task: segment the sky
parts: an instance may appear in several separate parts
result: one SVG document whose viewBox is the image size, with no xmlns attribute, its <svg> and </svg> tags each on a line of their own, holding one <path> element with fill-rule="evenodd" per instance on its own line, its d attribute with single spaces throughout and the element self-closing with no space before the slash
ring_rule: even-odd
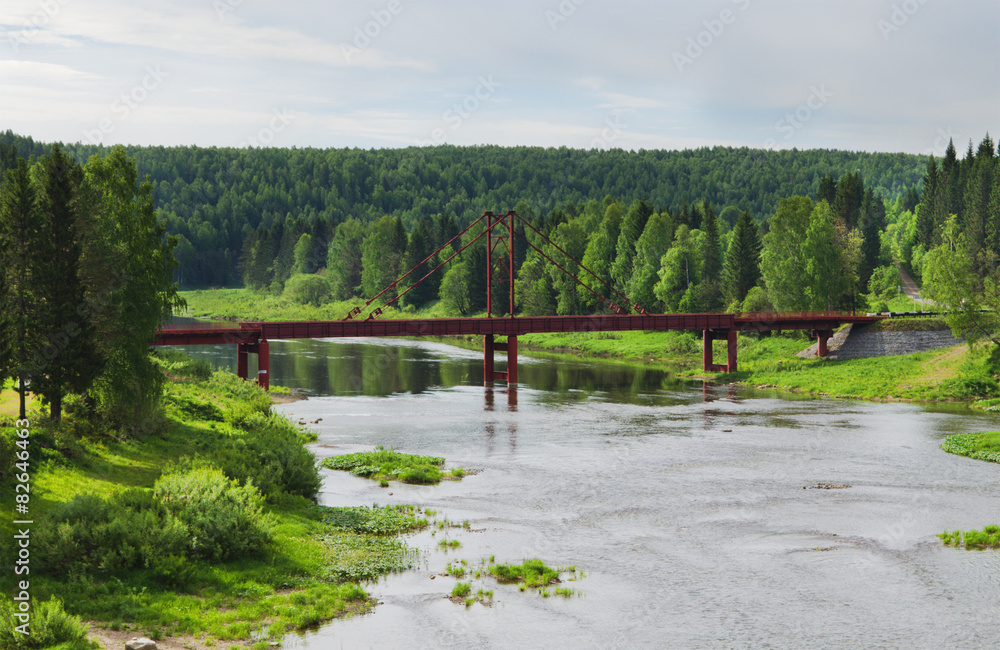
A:
<svg viewBox="0 0 1000 650">
<path fill-rule="evenodd" d="M 0 7 L 0 128 L 45 141 L 174 146 L 392 148 L 436 144 L 680 150 L 715 145 L 942 154 L 951 137 L 962 155 L 970 139 L 977 144 L 987 132 L 1000 137 L 1000 2 L 996 0 L 710 0 L 706 1 L 524 0 L 477 2 L 454 0 L 269 0 L 2 0 Z"/>
</svg>

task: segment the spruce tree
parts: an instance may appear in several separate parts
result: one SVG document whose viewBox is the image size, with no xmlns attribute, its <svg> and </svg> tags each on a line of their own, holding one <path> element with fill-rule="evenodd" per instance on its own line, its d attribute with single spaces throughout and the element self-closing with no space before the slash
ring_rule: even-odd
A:
<svg viewBox="0 0 1000 650">
<path fill-rule="evenodd" d="M 762 247 L 758 228 L 749 212 L 744 210 L 736 224 L 724 260 L 722 278 L 724 295 L 727 303 L 742 302 L 751 288 L 760 283 L 760 255 Z"/>
<path fill-rule="evenodd" d="M 835 200 L 831 205 L 834 215 L 842 221 L 848 229 L 854 229 L 858 224 L 864 196 L 864 185 L 859 172 L 848 174 L 841 179 L 838 185 Z"/>
<path fill-rule="evenodd" d="M 835 200 L 837 192 L 837 182 L 835 177 L 831 174 L 827 174 L 820 179 L 819 187 L 817 193 L 817 201 L 821 200 L 825 200 L 832 206 Z"/>
<path fill-rule="evenodd" d="M 88 226 L 82 169 L 57 146 L 41 160 L 40 186 L 38 192 L 38 220 L 40 235 L 33 258 L 44 262 L 33 267 L 39 308 L 38 327 L 42 347 L 36 351 L 32 360 L 32 391 L 40 394 L 49 402 L 51 419 L 61 420 L 63 396 L 70 392 L 80 392 L 86 389 L 102 370 L 91 318 L 92 311 L 85 299 L 85 289 L 80 277 L 81 248 L 77 234 Z"/>
<path fill-rule="evenodd" d="M 935 233 L 935 208 L 934 204 L 935 196 L 941 195 L 938 191 L 939 172 L 937 163 L 932 153 L 928 160 L 923 182 L 924 182 L 916 225 L 917 239 L 928 251 L 933 244 Z"/>
<path fill-rule="evenodd" d="M 950 138 L 942 164 L 940 182 L 944 184 L 944 216 L 962 213 L 963 189 L 960 185 L 960 165 L 958 161 L 953 141 Z M 935 224 L 940 228 L 941 223 Z"/>
<path fill-rule="evenodd" d="M 438 264 L 432 261 L 421 264 L 433 251 L 430 241 L 432 236 L 431 228 L 426 220 L 421 220 L 417 224 L 410 236 L 402 266 L 402 272 L 413 270 L 406 280 L 406 286 L 411 287 Z M 443 275 L 439 272 L 430 276 L 414 288 L 410 289 L 404 299 L 406 303 L 420 307 L 437 298 L 440 282 Z"/>
<path fill-rule="evenodd" d="M 861 258 L 858 271 L 860 286 L 866 287 L 874 269 L 880 266 L 881 246 L 880 232 L 885 229 L 885 208 L 881 198 L 876 196 L 871 188 L 866 188 L 862 208 L 859 229 L 863 238 L 861 250 Z"/>
</svg>

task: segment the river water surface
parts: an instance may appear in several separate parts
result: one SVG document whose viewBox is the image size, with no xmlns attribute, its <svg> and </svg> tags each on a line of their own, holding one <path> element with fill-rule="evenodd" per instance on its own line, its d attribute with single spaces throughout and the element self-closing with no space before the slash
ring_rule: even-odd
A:
<svg viewBox="0 0 1000 650">
<path fill-rule="evenodd" d="M 945 549 L 934 535 L 946 529 L 973 529 L 1000 522 L 1000 467 L 944 453 L 937 447 L 948 434 L 1000 428 L 998 415 L 935 410 L 913 405 L 803 399 L 673 379 L 668 373 L 636 365 L 523 358 L 517 392 L 481 387 L 481 353 L 437 343 L 394 340 L 272 341 L 271 383 L 301 388 L 310 399 L 277 407 L 295 419 L 317 420 L 319 457 L 387 446 L 408 453 L 446 456 L 448 467 L 459 466 L 478 472 L 460 481 L 425 487 L 394 484 L 388 489 L 345 473 L 325 470 L 321 502 L 330 506 L 414 503 L 471 527 L 409 536 L 406 542 L 422 551 L 418 567 L 365 587 L 381 603 L 368 615 L 334 621 L 311 633 L 288 636 L 286 648 L 723 648 L 1000 647 L 1000 553 Z M 473 584 L 495 591 L 494 605 L 465 607 L 446 598 L 457 579 L 438 575 L 449 560 L 476 563 L 489 555 L 508 563 L 536 556 L 555 566 L 575 565 L 586 577 L 564 584 L 577 590 L 575 597 L 544 597 L 484 579 Z M 201 350 L 224 364 L 234 364 L 232 352 Z M 460 540 L 462 547 L 446 552 L 436 546 L 442 538 Z"/>
</svg>

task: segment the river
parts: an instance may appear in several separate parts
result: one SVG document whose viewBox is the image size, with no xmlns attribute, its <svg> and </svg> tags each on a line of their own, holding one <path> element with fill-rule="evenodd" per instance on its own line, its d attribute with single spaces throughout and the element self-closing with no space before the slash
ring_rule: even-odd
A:
<svg viewBox="0 0 1000 650">
<path fill-rule="evenodd" d="M 415 503 L 471 527 L 409 536 L 407 542 L 422 551 L 419 567 L 366 586 L 380 603 L 371 614 L 332 622 L 315 631 L 286 638 L 287 648 L 724 648 L 997 647 L 1000 643 L 1000 553 L 944 548 L 934 534 L 1000 523 L 1000 466 L 946 454 L 937 447 L 947 434 L 1000 428 L 1000 415 L 917 406 L 799 398 L 677 380 L 664 371 L 630 364 L 522 358 L 518 391 L 481 387 L 481 353 L 434 342 L 399 340 L 271 341 L 271 382 L 304 390 L 310 399 L 276 407 L 294 419 L 319 420 L 318 457 L 364 450 L 380 444 L 403 452 L 446 456 L 448 464 L 476 471 L 465 479 L 427 488 L 395 484 L 388 489 L 345 473 L 325 470 L 321 501 L 328 506 Z M 572 598 L 542 596 L 485 580 L 473 584 L 495 590 L 495 604 L 466 607 L 446 599 L 457 579 L 438 575 L 449 560 L 489 558 L 508 563 L 536 556 L 555 566 L 575 565 L 586 577 L 565 585 L 578 590 Z M 223 365 L 235 366 L 232 350 L 194 349 Z M 461 548 L 446 552 L 436 546 L 441 538 L 460 540 Z"/>
</svg>

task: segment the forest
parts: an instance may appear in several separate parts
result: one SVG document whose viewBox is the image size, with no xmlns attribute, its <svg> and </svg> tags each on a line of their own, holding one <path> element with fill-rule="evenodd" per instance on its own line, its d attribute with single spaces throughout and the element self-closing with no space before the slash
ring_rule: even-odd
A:
<svg viewBox="0 0 1000 650">
<path fill-rule="evenodd" d="M 460 234 L 485 211 L 515 210 L 528 224 L 519 226 L 515 252 L 516 311 L 523 314 L 587 314 L 619 309 L 664 312 L 863 309 L 878 310 L 899 291 L 898 263 L 919 279 L 943 241 L 969 259 L 981 287 L 1000 256 L 1000 189 L 997 148 L 988 133 L 976 148 L 971 141 L 961 160 L 952 142 L 942 158 L 820 150 L 780 151 L 721 148 L 678 151 L 588 151 L 561 149 L 444 146 L 395 150 L 233 149 L 139 147 L 122 150 L 149 179 L 150 197 L 167 235 L 175 239 L 176 279 L 182 287 L 241 285 L 309 304 L 372 298 L 410 268 L 422 267 L 380 297 L 417 310 L 438 301 L 448 314 L 473 314 L 486 310 L 486 246 L 483 238 L 409 292 L 412 281 L 442 263 L 481 232 L 481 223 Z M 8 132 L 0 137 L 0 166 L 12 168 L 17 158 L 45 156 L 46 146 Z M 62 151 L 79 158 L 107 155 L 99 146 L 65 145 Z M 505 313 L 507 306 L 496 304 L 493 313 Z"/>
<path fill-rule="evenodd" d="M 489 146 L 467 147 L 441 146 L 399 149 L 255 149 L 176 147 L 125 147 L 126 155 L 135 159 L 140 179 L 149 177 L 154 205 L 169 235 L 178 237 L 176 279 L 183 288 L 244 285 L 248 258 L 253 269 L 251 285 L 260 286 L 259 257 L 271 253 L 276 258 L 265 282 L 284 284 L 290 276 L 294 248 L 303 234 L 309 234 L 318 250 L 313 256 L 325 266 L 325 252 L 338 225 L 353 219 L 366 228 L 382 217 L 398 218 L 409 235 L 420 222 L 450 220 L 461 229 L 486 211 L 505 212 L 519 205 L 533 220 L 560 210 L 570 214 L 582 213 L 585 203 L 610 197 L 625 207 L 641 199 L 658 213 L 692 211 L 694 204 L 707 200 L 729 229 L 735 226 L 739 214 L 747 210 L 758 224 L 771 218 L 781 198 L 817 195 L 821 178 L 857 174 L 877 195 L 893 199 L 920 184 L 926 161 L 922 156 L 825 150 L 765 150 L 719 147 L 677 151 L 645 150 L 637 152 Z M 12 167 L 15 156 L 39 159 L 51 146 L 8 132 L 0 133 L 0 170 Z M 81 163 L 111 151 L 105 147 L 65 143 L 62 150 Z"/>
<path fill-rule="evenodd" d="M 150 359 L 149 343 L 165 317 L 182 304 L 172 280 L 174 239 L 167 236 L 157 219 L 148 182 L 140 183 L 135 163 L 119 148 L 80 164 L 56 145 L 29 164 L 24 158 L 7 159 L 10 164 L 0 188 L 0 384 L 12 378 L 19 396 L 19 418 L 26 418 L 26 393 L 31 392 L 48 403 L 51 420 L 60 421 L 64 406 L 120 430 L 136 428 L 156 413 L 164 377 Z"/>
</svg>

